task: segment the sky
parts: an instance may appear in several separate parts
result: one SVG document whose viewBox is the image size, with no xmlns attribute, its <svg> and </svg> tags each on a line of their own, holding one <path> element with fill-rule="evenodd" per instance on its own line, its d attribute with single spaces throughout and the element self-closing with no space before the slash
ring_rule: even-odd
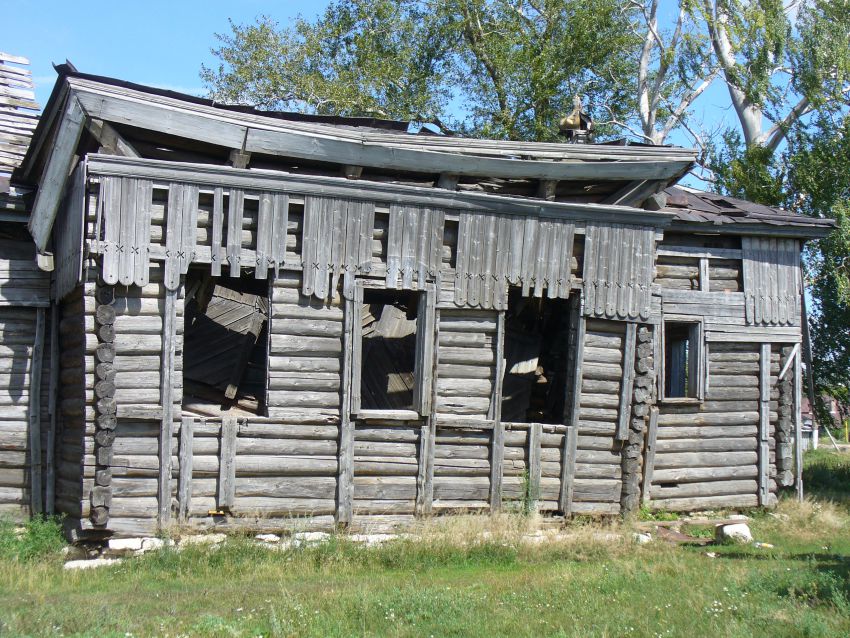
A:
<svg viewBox="0 0 850 638">
<path fill-rule="evenodd" d="M 283 23 L 300 14 L 306 17 L 316 16 L 328 3 L 324 0 L 307 2 L 290 0 L 272 2 L 256 0 L 170 0 L 113 0 L 109 2 L 98 0 L 85 3 L 50 0 L 0 0 L 0 51 L 29 58 L 36 88 L 36 101 L 45 106 L 56 78 L 52 64 L 70 61 L 82 72 L 108 76 L 196 95 L 205 95 L 205 89 L 198 75 L 202 64 L 215 62 L 209 50 L 217 44 L 214 33 L 229 33 L 228 18 L 240 23 L 253 22 L 256 17 L 266 14 Z"/>
</svg>

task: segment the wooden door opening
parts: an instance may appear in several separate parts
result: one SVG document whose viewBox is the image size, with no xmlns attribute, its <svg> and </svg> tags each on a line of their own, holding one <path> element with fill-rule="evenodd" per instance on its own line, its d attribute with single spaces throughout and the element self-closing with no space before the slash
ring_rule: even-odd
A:
<svg viewBox="0 0 850 638">
<path fill-rule="evenodd" d="M 562 423 L 567 392 L 568 368 L 568 340 L 573 314 L 569 300 L 531 297 L 522 296 L 520 289 L 512 287 L 509 291 L 508 303 L 505 318 L 504 354 L 505 360 L 502 394 L 501 419 L 506 422 Z"/>
</svg>

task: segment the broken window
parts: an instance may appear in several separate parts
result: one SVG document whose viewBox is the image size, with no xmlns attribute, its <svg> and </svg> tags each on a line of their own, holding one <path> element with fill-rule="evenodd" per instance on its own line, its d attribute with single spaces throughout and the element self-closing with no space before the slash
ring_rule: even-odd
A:
<svg viewBox="0 0 850 638">
<path fill-rule="evenodd" d="M 664 398 L 688 398 L 697 399 L 701 398 L 702 387 L 700 370 L 701 366 L 701 326 L 700 322 L 670 321 L 664 321 Z"/>
<path fill-rule="evenodd" d="M 268 349 L 269 282 L 249 274 L 236 278 L 224 277 L 216 278 L 191 269 L 186 280 L 186 289 L 183 361 L 184 409 L 202 414 L 217 415 L 224 411 L 261 414 L 265 409 Z"/>
<path fill-rule="evenodd" d="M 417 317 L 419 295 L 411 292 L 367 289 L 364 293 L 361 318 L 362 326 L 361 408 L 365 410 L 373 409 L 388 410 L 414 409 L 413 396 L 415 381 Z"/>
<path fill-rule="evenodd" d="M 567 390 L 568 338 L 572 314 L 569 300 L 531 297 L 522 296 L 520 288 L 510 287 L 505 320 L 504 353 L 505 362 L 503 382 L 501 419 L 505 422 L 523 422 L 562 423 Z"/>
</svg>

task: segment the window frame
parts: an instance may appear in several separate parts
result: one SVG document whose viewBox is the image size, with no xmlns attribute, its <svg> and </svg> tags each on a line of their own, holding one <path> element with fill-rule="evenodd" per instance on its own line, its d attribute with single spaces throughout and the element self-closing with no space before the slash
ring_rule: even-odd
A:
<svg viewBox="0 0 850 638">
<path fill-rule="evenodd" d="M 359 420 L 392 420 L 405 421 L 418 420 L 430 416 L 432 409 L 432 392 L 434 381 L 434 370 L 437 292 L 435 284 L 426 284 L 423 290 L 388 289 L 382 281 L 361 279 L 355 282 L 355 297 L 351 306 L 354 314 L 352 321 L 351 368 L 350 388 L 351 398 L 348 408 L 350 417 Z M 416 342 L 414 370 L 413 409 L 361 409 L 361 371 L 363 363 L 362 350 L 362 309 L 365 288 L 384 290 L 388 290 L 419 295 L 416 320 Z"/>
<path fill-rule="evenodd" d="M 701 404 L 705 399 L 706 375 L 705 355 L 706 349 L 704 323 L 704 318 L 687 315 L 677 315 L 671 314 L 662 316 L 662 321 L 660 327 L 660 347 L 659 358 L 658 394 L 660 402 L 667 404 Z M 667 343 L 666 336 L 668 324 L 685 324 L 689 326 L 689 339 L 692 347 L 696 346 L 696 358 L 692 357 L 690 352 L 688 362 L 689 367 L 694 374 L 689 375 L 689 385 L 695 381 L 694 396 L 690 396 L 692 388 L 688 388 L 688 396 L 680 397 L 667 397 L 666 392 L 666 380 L 667 374 L 666 363 Z"/>
</svg>

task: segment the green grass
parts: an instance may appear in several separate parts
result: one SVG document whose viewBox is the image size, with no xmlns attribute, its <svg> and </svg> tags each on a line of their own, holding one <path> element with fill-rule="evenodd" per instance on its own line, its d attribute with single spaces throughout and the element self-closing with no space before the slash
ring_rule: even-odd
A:
<svg viewBox="0 0 850 638">
<path fill-rule="evenodd" d="M 481 519 L 458 519 L 437 524 L 418 541 L 398 541 L 369 550 L 338 538 L 319 546 L 270 553 L 243 538 L 232 538 L 222 547 L 159 551 L 117 566 L 84 572 L 63 572 L 55 543 L 55 524 L 36 522 L 23 537 L 7 537 L 8 526 L 0 529 L 0 635 L 131 636 L 679 636 L 850 636 L 850 510 L 844 501 L 808 500 L 801 504 L 786 498 L 774 514 L 758 513 L 751 522 L 756 539 L 774 544 L 773 550 L 727 545 L 707 548 L 674 547 L 658 542 L 642 546 L 631 543 L 629 527 L 603 529 L 623 533 L 623 542 L 601 541 L 595 534 L 600 525 L 573 526 L 574 538 L 545 545 L 520 543 L 526 521 L 520 517 L 497 520 L 487 542 L 480 542 Z M 822 471 L 823 466 L 841 474 L 850 462 L 820 453 L 807 457 L 807 478 L 813 471 L 809 493 L 835 494 L 841 485 Z"/>
</svg>

